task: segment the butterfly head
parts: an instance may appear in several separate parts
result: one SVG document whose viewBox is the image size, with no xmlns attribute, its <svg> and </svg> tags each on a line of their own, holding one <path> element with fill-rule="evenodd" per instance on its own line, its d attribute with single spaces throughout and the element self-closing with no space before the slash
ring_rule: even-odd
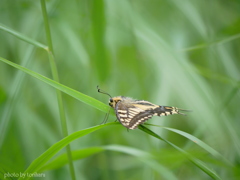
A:
<svg viewBox="0 0 240 180">
<path fill-rule="evenodd" d="M 123 100 L 123 97 L 122 96 L 119 96 L 115 97 L 112 98 L 112 96 L 109 101 L 109 106 L 113 107 L 111 108 L 115 108 L 115 107 L 118 102 Z"/>
<path fill-rule="evenodd" d="M 113 97 L 111 97 L 111 95 L 107 93 L 100 90 L 98 86 L 97 85 L 98 92 L 104 94 L 108 95 L 110 97 L 109 104 L 110 107 L 115 108 L 117 103 L 123 100 L 125 97 L 121 96 Z"/>
</svg>

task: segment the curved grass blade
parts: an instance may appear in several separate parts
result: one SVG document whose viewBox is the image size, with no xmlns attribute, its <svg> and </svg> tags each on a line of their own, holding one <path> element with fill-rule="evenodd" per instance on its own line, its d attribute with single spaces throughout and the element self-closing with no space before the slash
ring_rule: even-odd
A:
<svg viewBox="0 0 240 180">
<path fill-rule="evenodd" d="M 71 151 L 72 156 L 72 160 L 77 160 L 86 158 L 90 156 L 94 155 L 103 151 L 106 149 L 100 146 L 98 147 L 93 147 L 81 149 L 79 150 Z M 62 154 L 53 160 L 42 167 L 39 171 L 40 172 L 41 172 L 45 171 L 59 168 L 67 164 L 68 162 L 67 154 L 65 153 Z"/>
<path fill-rule="evenodd" d="M 101 152 L 109 150 L 110 151 L 114 151 L 124 153 L 135 157 L 143 163 L 150 167 L 155 171 L 161 175 L 164 179 L 175 180 L 177 180 L 177 177 L 168 169 L 154 160 L 155 157 L 150 154 L 150 153 L 130 147 L 118 145 L 110 145 L 106 146 L 92 147 L 74 151 L 72 151 L 73 160 L 77 160 L 82 159 Z M 67 164 L 67 157 L 66 153 L 64 153 L 52 161 L 47 164 L 38 171 L 41 172 L 47 170 L 55 169 L 63 166 Z"/>
<path fill-rule="evenodd" d="M 192 135 L 188 133 L 184 132 L 183 131 L 172 128 L 165 127 L 151 124 L 146 124 L 144 125 L 148 125 L 160 127 L 167 130 L 171 131 L 183 136 L 188 139 L 200 146 L 202 148 L 215 157 L 220 160 L 223 161 L 229 165 L 231 165 L 231 163 L 218 152 L 214 149 L 199 139 Z"/>
<path fill-rule="evenodd" d="M 161 175 L 163 179 L 168 180 L 176 180 L 178 179 L 171 170 L 170 170 L 153 159 L 154 157 L 150 154 L 146 152 L 136 149 L 128 147 L 117 145 L 110 145 L 104 147 L 108 150 L 116 151 L 128 154 L 136 157 L 143 163 L 150 167 L 156 172 L 157 172 Z"/>
<path fill-rule="evenodd" d="M 39 171 L 45 164 L 48 160 L 54 156 L 54 155 L 68 144 L 74 140 L 91 133 L 97 130 L 110 125 L 115 125 L 120 123 L 113 122 L 111 123 L 109 123 L 101 125 L 96 126 L 82 130 L 75 132 L 68 136 L 64 138 L 58 142 L 53 145 L 41 155 L 33 161 L 23 174 L 31 174 Z M 20 177 L 19 180 L 23 179 L 23 177 Z M 26 177 L 26 179 L 29 179 L 31 177 Z"/>
<path fill-rule="evenodd" d="M 4 25 L 0 23 L 0 30 L 2 30 L 8 33 L 13 35 L 18 38 L 35 46 L 41 48 L 45 50 L 47 50 L 48 47 L 46 45 L 42 44 L 41 43 L 29 38 L 26 36 L 8 27 L 7 27 Z"/>
<path fill-rule="evenodd" d="M 120 152 L 128 154 L 136 157 L 143 158 L 153 158 L 150 154 L 140 150 L 124 146 L 118 145 L 107 145 L 109 146 L 105 146 L 91 147 L 78 150 L 72 151 L 72 154 L 73 160 L 77 160 L 85 158 L 90 156 L 107 150 Z M 66 153 L 64 153 L 59 156 L 55 158 L 55 159 L 48 163 L 44 166 L 38 171 L 41 172 L 47 170 L 55 169 L 63 166 L 67 164 L 68 162 Z"/>
<path fill-rule="evenodd" d="M 91 97 L 77 91 L 66 86 L 55 81 L 44 76 L 26 68 L 12 62 L 1 57 L 0 56 L 0 61 L 1 61 L 26 73 L 38 79 L 63 92 L 93 107 L 97 109 L 106 113 L 108 113 L 109 109 L 109 106 Z M 113 110 L 112 109 L 111 114 L 114 114 Z"/>
<path fill-rule="evenodd" d="M 140 125 L 139 128 L 141 130 L 156 138 L 161 140 L 165 142 L 179 151 L 185 155 L 188 159 L 190 161 L 203 171 L 207 174 L 214 179 L 219 180 L 221 180 L 221 178 L 214 172 L 209 168 L 202 162 L 191 155 L 185 151 L 169 141 L 165 139 L 164 139 L 146 127 L 142 125 Z"/>
</svg>

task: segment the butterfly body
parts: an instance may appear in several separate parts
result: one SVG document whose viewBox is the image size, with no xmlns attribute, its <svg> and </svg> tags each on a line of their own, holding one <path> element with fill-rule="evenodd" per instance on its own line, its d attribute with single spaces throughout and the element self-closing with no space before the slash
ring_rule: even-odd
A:
<svg viewBox="0 0 240 180">
<path fill-rule="evenodd" d="M 179 114 L 186 115 L 180 112 L 181 111 L 188 111 L 174 107 L 168 106 L 162 106 L 156 105 L 147 101 L 141 100 L 135 100 L 129 97 L 119 96 L 111 98 L 110 98 L 109 105 L 113 108 L 115 109 L 115 113 L 119 122 L 124 126 L 129 129 L 135 129 L 139 126 L 138 125 L 142 124 L 154 116 L 166 116 L 174 114 Z"/>
</svg>

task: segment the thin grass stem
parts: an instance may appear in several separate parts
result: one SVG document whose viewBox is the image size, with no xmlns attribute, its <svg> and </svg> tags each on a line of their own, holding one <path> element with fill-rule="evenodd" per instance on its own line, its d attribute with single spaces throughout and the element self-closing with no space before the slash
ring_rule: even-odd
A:
<svg viewBox="0 0 240 180">
<path fill-rule="evenodd" d="M 45 0 L 41 0 L 41 5 L 44 22 L 46 37 L 49 49 L 48 54 L 51 67 L 52 74 L 55 81 L 59 82 L 59 78 L 57 68 L 54 57 L 52 41 L 50 27 L 49 25 L 47 12 L 46 7 Z M 57 95 L 58 105 L 60 115 L 62 131 L 63 132 L 63 136 L 66 137 L 68 136 L 68 132 L 66 118 L 61 92 L 58 90 L 56 90 Z M 76 179 L 75 172 L 73 164 L 72 156 L 71 152 L 71 148 L 69 144 L 66 147 L 67 154 L 68 158 L 70 171 L 72 180 L 74 180 Z"/>
</svg>

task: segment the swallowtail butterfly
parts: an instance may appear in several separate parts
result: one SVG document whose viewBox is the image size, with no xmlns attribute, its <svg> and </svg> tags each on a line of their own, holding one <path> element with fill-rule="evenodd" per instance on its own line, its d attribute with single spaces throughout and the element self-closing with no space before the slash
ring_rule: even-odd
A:
<svg viewBox="0 0 240 180">
<path fill-rule="evenodd" d="M 109 95 L 110 96 L 109 105 L 110 107 L 114 108 L 117 118 L 120 123 L 127 128 L 132 130 L 137 128 L 140 124 L 142 124 L 152 117 L 155 116 L 166 116 L 174 114 L 178 114 L 185 115 L 185 114 L 181 112 L 188 111 L 190 110 L 186 110 L 175 107 L 167 106 L 159 106 L 144 100 L 135 100 L 129 97 L 119 96 L 115 97 L 111 97 L 108 93 L 102 92 L 97 86 L 98 92 Z"/>
</svg>

